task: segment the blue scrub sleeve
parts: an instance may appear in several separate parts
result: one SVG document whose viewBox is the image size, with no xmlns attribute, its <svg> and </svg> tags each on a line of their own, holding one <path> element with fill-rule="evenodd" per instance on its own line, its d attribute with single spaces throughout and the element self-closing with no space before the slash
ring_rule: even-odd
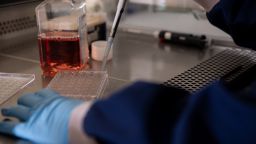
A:
<svg viewBox="0 0 256 144">
<path fill-rule="evenodd" d="M 143 83 L 137 83 L 113 95 L 110 99 L 99 101 L 93 105 L 85 119 L 83 127 L 85 132 L 90 136 L 94 138 L 101 144 L 214 144 L 218 143 L 231 144 L 255 144 L 256 140 L 255 134 L 256 132 L 256 127 L 255 123 L 256 119 L 256 94 L 255 90 L 256 86 L 256 82 L 245 89 L 235 92 L 226 88 L 223 83 L 218 81 L 190 96 L 185 91 L 171 87 L 169 88 L 158 85 Z M 247 99 L 246 96 L 250 96 L 250 104 Z"/>
<path fill-rule="evenodd" d="M 191 96 L 189 101 L 177 124 L 177 127 L 175 127 L 174 140 L 172 144 L 255 144 L 256 140 L 255 134 L 256 132 L 256 127 L 255 123 L 256 119 L 256 106 L 255 104 L 256 100 L 255 89 L 256 85 L 254 84 L 246 89 L 239 90 L 239 92 L 230 91 L 220 82 L 216 82 L 199 92 Z M 249 95 L 255 99 L 253 100 L 251 99 L 249 103 L 246 99 Z"/>
<path fill-rule="evenodd" d="M 256 31 L 256 1 L 254 0 L 219 0 L 221 1 L 217 4 L 215 6 L 208 14 L 207 12 L 207 16 L 210 22 L 217 27 L 221 29 L 227 33 L 230 34 L 236 44 L 246 47 L 254 49 L 256 49 L 256 39 L 255 35 Z"/>
<path fill-rule="evenodd" d="M 170 143 L 172 139 L 172 131 L 178 118 L 186 103 L 188 92 L 180 89 L 142 82 L 138 82 L 116 93 L 109 99 L 96 102 L 89 111 L 84 121 L 84 129 L 86 133 L 96 139 L 101 144 L 144 144 L 155 143 L 159 144 L 164 143 Z"/>
</svg>

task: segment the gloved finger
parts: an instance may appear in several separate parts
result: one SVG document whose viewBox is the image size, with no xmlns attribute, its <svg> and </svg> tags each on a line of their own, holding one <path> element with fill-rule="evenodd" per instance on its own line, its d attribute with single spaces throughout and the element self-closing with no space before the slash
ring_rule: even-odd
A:
<svg viewBox="0 0 256 144">
<path fill-rule="evenodd" d="M 43 89 L 43 90 L 36 92 L 36 94 L 43 98 L 48 98 L 58 96 L 58 93 L 50 89 Z"/>
<path fill-rule="evenodd" d="M 13 131 L 15 127 L 20 123 L 16 122 L 0 122 L 0 133 L 9 135 L 13 135 L 14 137 L 14 131 Z"/>
<path fill-rule="evenodd" d="M 36 105 L 37 105 L 42 102 L 42 97 L 38 96 L 40 95 L 34 94 L 27 94 L 22 96 L 18 99 L 17 103 L 20 105 L 21 105 L 31 108 L 35 106 Z"/>
<path fill-rule="evenodd" d="M 31 114 L 30 109 L 27 107 L 18 105 L 18 106 L 7 108 L 3 108 L 1 111 L 3 116 L 12 117 L 14 117 L 20 120 L 21 121 L 27 121 L 29 118 Z"/>
</svg>

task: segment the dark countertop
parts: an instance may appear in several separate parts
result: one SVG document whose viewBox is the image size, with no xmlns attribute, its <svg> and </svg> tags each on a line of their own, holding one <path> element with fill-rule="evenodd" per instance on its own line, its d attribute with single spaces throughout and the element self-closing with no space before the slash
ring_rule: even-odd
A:
<svg viewBox="0 0 256 144">
<path fill-rule="evenodd" d="M 170 45 L 166 44 L 162 45 L 158 43 L 158 41 L 151 36 L 134 34 L 122 32 L 119 32 L 115 41 L 114 47 L 113 60 L 108 63 L 109 83 L 104 95 L 106 96 L 115 91 L 137 80 L 142 80 L 161 83 L 193 67 L 203 61 L 224 50 L 224 47 L 212 47 L 202 50 L 186 47 Z M 10 99 L 5 103 L 1 105 L 1 107 L 14 105 L 18 97 L 24 93 L 37 91 L 44 87 L 48 84 L 49 80 L 42 78 L 41 73 L 39 59 L 39 55 L 35 32 L 32 36 L 20 39 L 11 39 L 1 42 L 0 49 L 0 72 L 17 73 L 35 74 L 36 78 L 34 82 L 26 88 Z M 15 143 L 14 139 L 0 136 L 0 143 Z M 92 61 L 91 70 L 100 70 L 100 62 Z"/>
</svg>

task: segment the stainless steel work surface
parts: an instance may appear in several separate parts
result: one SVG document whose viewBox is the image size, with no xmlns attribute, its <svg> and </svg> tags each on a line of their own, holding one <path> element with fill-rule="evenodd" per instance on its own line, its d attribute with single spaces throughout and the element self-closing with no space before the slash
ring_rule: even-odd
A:
<svg viewBox="0 0 256 144">
<path fill-rule="evenodd" d="M 212 47 L 205 49 L 200 49 L 164 44 L 159 44 L 157 39 L 147 35 L 140 35 L 129 33 L 119 32 L 115 41 L 113 55 L 113 59 L 108 62 L 108 71 L 110 76 L 109 83 L 105 92 L 105 96 L 126 86 L 137 80 L 142 80 L 162 83 L 171 78 L 193 67 L 203 61 L 226 49 L 223 47 Z M 24 93 L 34 92 L 46 86 L 50 80 L 42 77 L 40 68 L 38 46 L 37 48 L 36 32 L 26 40 L 12 39 L 4 41 L 5 44 L 0 45 L 0 72 L 17 73 L 35 74 L 36 78 L 34 82 L 28 87 L 13 97 L 0 107 L 14 105 L 18 97 Z M 0 143 L 13 143 L 16 141 L 12 138 L 0 136 Z M 90 69 L 93 70 L 99 70 L 101 63 L 96 61 L 92 61 Z"/>
</svg>

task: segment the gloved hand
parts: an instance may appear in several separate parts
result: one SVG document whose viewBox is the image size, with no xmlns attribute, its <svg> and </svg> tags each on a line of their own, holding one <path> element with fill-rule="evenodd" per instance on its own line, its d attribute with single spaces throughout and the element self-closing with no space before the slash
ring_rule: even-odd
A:
<svg viewBox="0 0 256 144">
<path fill-rule="evenodd" d="M 68 98 L 60 96 L 56 93 L 48 89 L 45 89 L 33 94 L 28 94 L 23 96 L 18 99 L 18 105 L 14 107 L 2 109 L 2 115 L 7 116 L 14 117 L 20 120 L 20 122 L 0 122 L 0 133 L 11 135 L 37 143 L 48 144 L 63 144 L 68 143 L 68 124 L 71 113 L 74 108 L 82 103 L 82 101 Z"/>
</svg>

